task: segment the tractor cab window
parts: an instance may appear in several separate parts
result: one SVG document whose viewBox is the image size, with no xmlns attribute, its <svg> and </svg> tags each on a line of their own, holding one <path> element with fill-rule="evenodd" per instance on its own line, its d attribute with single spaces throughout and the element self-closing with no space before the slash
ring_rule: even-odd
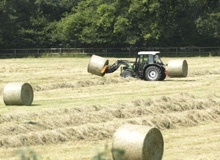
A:
<svg viewBox="0 0 220 160">
<path fill-rule="evenodd" d="M 154 57 L 154 63 L 156 63 L 163 64 L 159 56 L 159 55 L 156 54 Z"/>
<path fill-rule="evenodd" d="M 136 64 L 135 62 L 134 66 L 138 72 L 142 72 L 144 68 L 144 66 L 148 64 L 148 55 L 139 55 L 136 59 Z"/>
<path fill-rule="evenodd" d="M 148 56 L 146 55 L 141 55 L 140 58 L 140 64 L 144 64 L 148 63 Z"/>
</svg>

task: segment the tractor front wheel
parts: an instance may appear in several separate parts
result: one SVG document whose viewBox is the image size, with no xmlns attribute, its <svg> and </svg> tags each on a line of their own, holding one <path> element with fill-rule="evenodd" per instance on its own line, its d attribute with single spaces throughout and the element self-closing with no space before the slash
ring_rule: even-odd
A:
<svg viewBox="0 0 220 160">
<path fill-rule="evenodd" d="M 126 78 L 128 78 L 133 77 L 132 72 L 128 70 L 125 70 L 121 75 L 121 77 Z"/>
<path fill-rule="evenodd" d="M 163 79 L 163 75 L 162 70 L 160 67 L 154 66 L 150 66 L 146 69 L 145 74 L 145 79 L 149 81 L 158 81 Z"/>
</svg>

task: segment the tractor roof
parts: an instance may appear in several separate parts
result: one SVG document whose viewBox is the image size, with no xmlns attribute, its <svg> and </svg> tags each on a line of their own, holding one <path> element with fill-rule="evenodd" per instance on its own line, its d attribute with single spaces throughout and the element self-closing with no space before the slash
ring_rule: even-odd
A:
<svg viewBox="0 0 220 160">
<path fill-rule="evenodd" d="M 141 51 L 137 53 L 139 54 L 137 55 L 152 55 L 159 54 L 161 52 L 159 51 Z"/>
</svg>

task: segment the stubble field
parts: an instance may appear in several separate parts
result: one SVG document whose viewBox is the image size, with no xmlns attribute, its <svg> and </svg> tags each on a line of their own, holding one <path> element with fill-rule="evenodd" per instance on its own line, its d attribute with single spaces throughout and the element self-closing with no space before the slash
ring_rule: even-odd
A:
<svg viewBox="0 0 220 160">
<path fill-rule="evenodd" d="M 105 159 L 112 160 L 110 149 L 111 151 L 112 136 L 119 126 L 126 123 L 145 125 L 159 128 L 163 135 L 165 145 L 164 150 L 163 160 L 217 160 L 220 156 L 220 94 L 219 90 L 220 82 L 220 57 L 208 57 L 180 58 L 187 60 L 189 67 L 189 73 L 187 78 L 179 78 L 172 79 L 168 77 L 164 81 L 158 82 L 152 82 L 135 79 L 124 79 L 119 76 L 119 69 L 114 73 L 100 77 L 87 73 L 89 58 L 35 58 L 13 59 L 0 59 L 0 160 L 19 160 L 17 151 L 27 148 L 35 151 L 42 160 L 91 160 L 98 152 L 106 151 Z M 31 84 L 34 90 L 34 100 L 32 106 L 5 106 L 3 101 L 2 94 L 4 85 L 10 82 L 27 82 Z M 162 58 L 165 64 L 171 59 L 179 59 L 177 58 Z M 109 58 L 110 63 L 114 63 L 118 59 L 114 58 Z"/>
</svg>

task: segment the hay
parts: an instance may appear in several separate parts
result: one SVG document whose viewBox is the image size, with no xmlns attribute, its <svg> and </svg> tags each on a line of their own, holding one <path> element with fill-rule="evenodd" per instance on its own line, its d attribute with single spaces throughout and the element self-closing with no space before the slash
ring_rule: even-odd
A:
<svg viewBox="0 0 220 160">
<path fill-rule="evenodd" d="M 105 74 L 105 72 L 102 72 L 102 70 L 107 64 L 108 66 L 109 61 L 106 59 L 102 57 L 96 55 L 92 55 L 92 56 L 88 65 L 88 69 L 87 67 L 88 72 L 99 76 L 104 76 Z"/>
<path fill-rule="evenodd" d="M 32 104 L 33 100 L 33 96 L 34 96 L 32 87 L 29 83 L 15 82 L 13 83 L 9 83 L 4 87 L 3 94 L 3 98 L 5 105 L 26 105 L 28 106 Z"/>
<path fill-rule="evenodd" d="M 189 94 L 184 95 L 180 94 L 175 96 L 162 97 L 159 99 L 151 100 L 151 106 L 148 106 L 149 100 L 140 100 L 120 105 L 115 109 L 113 105 L 105 106 L 90 106 L 70 107 L 53 109 L 47 108 L 46 110 L 29 112 L 27 111 L 17 111 L 12 114 L 0 114 L 0 147 L 18 147 L 26 145 L 57 144 L 62 142 L 84 140 L 89 141 L 110 139 L 118 128 L 123 124 L 127 123 L 139 125 L 154 126 L 159 129 L 163 129 L 193 126 L 209 121 L 219 121 L 220 119 L 219 115 L 220 111 L 219 104 L 219 100 L 215 101 L 216 97 L 212 97 L 208 100 L 204 100 L 198 99 Z M 142 145 L 147 143 L 143 143 L 144 136 L 149 135 L 151 129 L 143 130 L 142 139 Z M 182 107 L 176 104 L 177 102 L 183 103 Z M 139 131 L 138 129 L 132 129 L 134 130 Z"/>
<path fill-rule="evenodd" d="M 112 155 L 113 153 L 113 159 L 115 160 L 119 158 L 122 160 L 160 160 L 162 159 L 164 144 L 162 135 L 160 131 L 156 128 L 148 127 L 149 126 L 137 125 L 125 124 L 120 127 L 116 132 L 113 137 L 113 150 Z M 117 156 L 119 155 L 116 151 L 124 151 L 123 155 Z"/>
<path fill-rule="evenodd" d="M 170 60 L 168 63 L 168 76 L 171 77 L 186 77 L 188 74 L 188 65 L 186 60 Z"/>
</svg>

